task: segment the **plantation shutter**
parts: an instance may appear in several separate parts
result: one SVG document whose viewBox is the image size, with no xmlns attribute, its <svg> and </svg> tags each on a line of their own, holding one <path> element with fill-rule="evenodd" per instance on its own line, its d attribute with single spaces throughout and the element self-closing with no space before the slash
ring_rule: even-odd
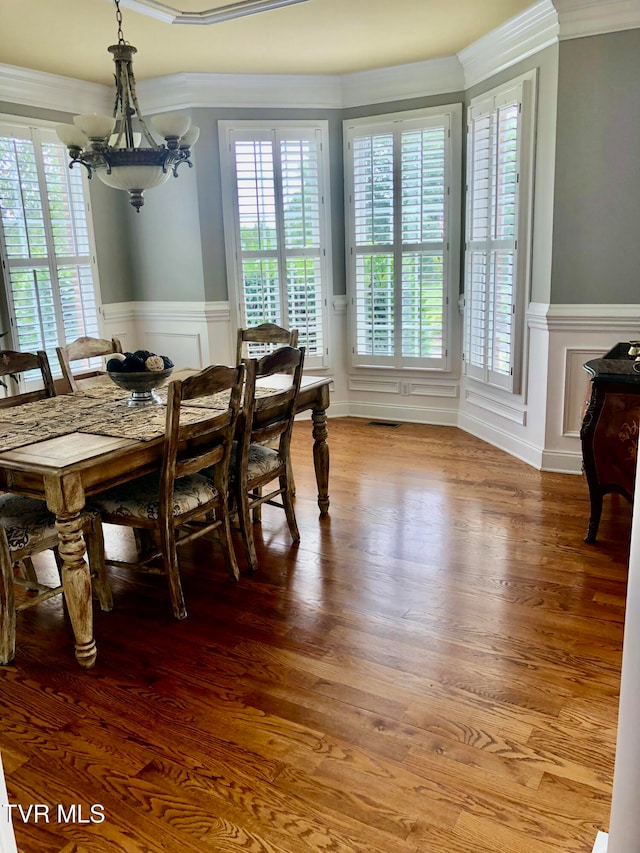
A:
<svg viewBox="0 0 640 853">
<path fill-rule="evenodd" d="M 325 364 L 326 346 L 325 304 L 326 250 L 322 164 L 322 135 L 319 129 L 270 128 L 266 129 L 231 130 L 230 141 L 235 181 L 234 187 L 240 287 L 240 320 L 242 325 L 250 326 L 268 322 L 299 330 L 299 344 L 306 347 L 305 363 L 311 367 Z"/>
<path fill-rule="evenodd" d="M 448 225 L 449 116 L 440 115 L 406 119 L 372 125 L 353 125 L 346 130 L 349 177 L 350 282 L 352 297 L 354 331 L 353 360 L 356 365 L 414 366 L 444 369 L 446 362 L 446 332 Z"/>
<path fill-rule="evenodd" d="M 467 375 L 511 392 L 517 390 L 516 355 L 519 289 L 518 238 L 521 184 L 520 179 L 522 131 L 522 84 L 473 105 L 469 110 L 466 266 L 465 273 L 465 368 Z"/>
<path fill-rule="evenodd" d="M 87 206 L 81 169 L 69 169 L 66 148 L 56 140 L 55 134 L 46 130 L 0 124 L 0 233 L 9 311 L 13 327 L 14 348 L 29 351 L 44 349 L 55 360 L 55 347 L 83 335 L 97 336 L 99 332 L 98 310 Z"/>
</svg>

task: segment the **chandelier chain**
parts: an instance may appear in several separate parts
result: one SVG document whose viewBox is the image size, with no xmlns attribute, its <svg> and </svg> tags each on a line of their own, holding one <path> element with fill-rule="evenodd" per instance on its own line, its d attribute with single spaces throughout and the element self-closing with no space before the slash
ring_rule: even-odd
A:
<svg viewBox="0 0 640 853">
<path fill-rule="evenodd" d="M 118 44 L 125 44 L 125 42 L 122 27 L 122 21 L 123 21 L 119 0 L 114 0 L 116 8 L 116 19 L 118 26 Z"/>
</svg>

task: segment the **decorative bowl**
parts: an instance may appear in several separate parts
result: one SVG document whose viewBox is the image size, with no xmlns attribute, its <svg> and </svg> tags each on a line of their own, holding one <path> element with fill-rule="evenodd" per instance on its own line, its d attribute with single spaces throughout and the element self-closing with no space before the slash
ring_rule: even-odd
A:
<svg viewBox="0 0 640 853">
<path fill-rule="evenodd" d="M 122 372 L 108 371 L 109 376 L 115 384 L 124 389 L 131 392 L 127 402 L 127 406 L 146 406 L 163 404 L 160 398 L 154 390 L 164 384 L 169 378 L 174 368 L 169 368 L 162 371 Z"/>
</svg>

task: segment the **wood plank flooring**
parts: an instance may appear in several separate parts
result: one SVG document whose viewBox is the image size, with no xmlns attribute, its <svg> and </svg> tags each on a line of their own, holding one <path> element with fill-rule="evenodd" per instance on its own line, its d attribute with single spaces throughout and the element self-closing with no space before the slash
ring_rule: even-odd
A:
<svg viewBox="0 0 640 853">
<path fill-rule="evenodd" d="M 609 819 L 631 510 L 618 496 L 607 497 L 597 545 L 584 544 L 590 503 L 582 477 L 541 473 L 457 429 L 403 424 L 396 428 L 337 418 L 329 423 L 331 516 L 318 519 L 309 422 L 296 423 L 293 451 L 301 543 L 291 547 L 283 512 L 266 507 L 256 537 L 261 570 L 235 584 L 228 580 L 216 545 L 200 541 L 183 554 L 183 577 L 189 615 L 183 623 L 173 620 L 164 578 L 113 572 L 116 609 L 94 615 L 99 657 L 95 669 L 85 673 L 75 664 L 69 624 L 58 599 L 20 615 L 16 663 L 0 670 L 0 744 L 11 804 L 47 806 L 49 820 L 13 816 L 20 853 L 240 853 L 587 853 Z M 123 557 L 132 546 L 128 533 L 107 529 L 108 550 Z"/>
</svg>

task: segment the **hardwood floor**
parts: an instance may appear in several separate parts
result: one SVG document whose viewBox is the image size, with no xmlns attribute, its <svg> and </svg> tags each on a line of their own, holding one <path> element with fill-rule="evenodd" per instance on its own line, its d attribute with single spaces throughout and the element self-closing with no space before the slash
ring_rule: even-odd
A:
<svg viewBox="0 0 640 853">
<path fill-rule="evenodd" d="M 597 545 L 584 544 L 590 505 L 582 477 L 541 473 L 456 429 L 414 425 L 378 426 L 349 418 L 329 422 L 331 516 L 318 519 L 309 422 L 296 424 L 293 451 L 301 543 L 291 548 L 283 511 L 265 507 L 256 540 L 261 570 L 232 584 L 215 543 L 198 541 L 182 558 L 188 619 L 174 621 L 163 577 L 114 574 L 115 611 L 94 611 L 99 660 L 94 670 L 82 671 L 74 660 L 70 630 L 59 598 L 20 615 L 16 664 L 0 670 L 0 744 L 11 804 L 47 806 L 49 821 L 13 814 L 20 853 L 100 853 L 104 851 L 306 853 L 588 853 L 599 829 L 608 829 L 631 510 L 619 497 L 607 497 Z M 124 555 L 131 546 L 126 534 L 107 529 L 108 550 Z"/>
</svg>

